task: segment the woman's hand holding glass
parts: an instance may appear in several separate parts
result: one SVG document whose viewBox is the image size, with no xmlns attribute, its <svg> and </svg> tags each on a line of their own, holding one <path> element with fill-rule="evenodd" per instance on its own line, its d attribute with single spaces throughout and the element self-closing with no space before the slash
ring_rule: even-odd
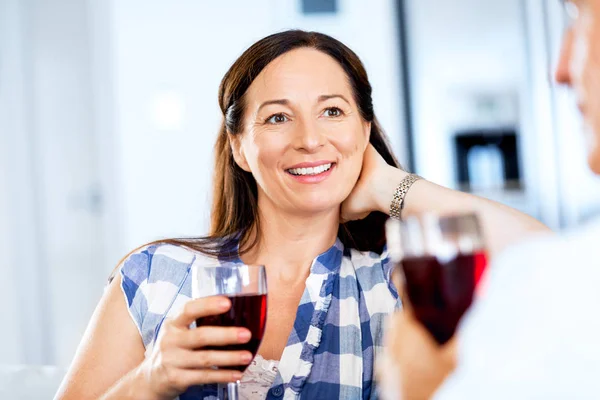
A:
<svg viewBox="0 0 600 400">
<path fill-rule="evenodd" d="M 186 303 L 175 318 L 165 320 L 158 338 L 151 353 L 140 366 L 138 370 L 140 378 L 148 389 L 148 398 L 157 399 L 171 399 L 183 392 L 190 386 L 211 383 L 226 383 L 238 381 L 243 374 L 239 371 L 229 368 L 249 364 L 253 355 L 248 351 L 202 350 L 207 347 L 219 347 L 247 343 L 251 337 L 250 330 L 240 327 L 222 327 L 206 326 L 190 329 L 190 325 L 199 318 L 222 314 L 231 308 L 231 301 L 222 295 L 191 300 Z M 220 369 L 211 368 L 216 366 Z"/>
<path fill-rule="evenodd" d="M 377 368 L 378 379 L 384 388 L 390 391 L 383 393 L 382 398 L 386 400 L 396 398 L 419 400 L 430 399 L 447 377 L 454 369 L 456 365 L 456 336 L 443 345 L 439 344 L 408 308 L 391 316 L 387 323 L 386 339 L 385 344 L 387 350 L 384 363 L 381 359 Z"/>
</svg>

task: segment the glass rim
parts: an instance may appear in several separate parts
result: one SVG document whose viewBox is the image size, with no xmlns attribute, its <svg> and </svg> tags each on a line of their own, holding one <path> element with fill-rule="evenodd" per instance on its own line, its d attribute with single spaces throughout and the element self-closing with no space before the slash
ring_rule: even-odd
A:
<svg viewBox="0 0 600 400">
<path fill-rule="evenodd" d="M 216 295 L 240 297 L 246 295 L 266 295 L 268 291 L 267 286 L 267 275 L 265 265 L 231 264 L 227 265 L 213 264 L 207 265 L 196 264 L 191 267 L 190 273 L 192 281 L 192 298 L 202 298 Z"/>
<path fill-rule="evenodd" d="M 408 258 L 429 256 L 446 258 L 451 256 L 471 254 L 486 251 L 487 246 L 479 215 L 473 211 L 442 214 L 434 212 L 428 212 L 412 215 L 402 220 L 389 218 L 385 227 L 387 248 L 392 262 L 400 262 L 403 258 Z"/>
</svg>

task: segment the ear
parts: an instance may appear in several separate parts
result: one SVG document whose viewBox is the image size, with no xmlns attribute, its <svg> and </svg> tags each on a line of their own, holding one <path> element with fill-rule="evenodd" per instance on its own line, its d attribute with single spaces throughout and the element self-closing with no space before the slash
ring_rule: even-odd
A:
<svg viewBox="0 0 600 400">
<path fill-rule="evenodd" d="M 241 135 L 230 135 L 229 133 L 228 137 L 232 152 L 234 160 L 238 166 L 246 172 L 250 172 L 250 169 L 243 151 L 241 140 Z"/>
<path fill-rule="evenodd" d="M 365 122 L 363 123 L 363 127 L 365 138 L 365 142 L 364 149 L 365 151 L 370 142 L 370 138 L 372 123 L 370 122 Z"/>
</svg>

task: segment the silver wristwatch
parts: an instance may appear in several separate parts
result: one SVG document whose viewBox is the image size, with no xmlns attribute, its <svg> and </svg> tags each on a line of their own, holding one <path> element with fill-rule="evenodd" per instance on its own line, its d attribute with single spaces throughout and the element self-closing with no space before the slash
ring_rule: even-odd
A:
<svg viewBox="0 0 600 400">
<path fill-rule="evenodd" d="M 401 213 L 404 206 L 404 200 L 407 193 L 410 188 L 417 180 L 422 179 L 421 177 L 415 174 L 410 174 L 403 179 L 395 190 L 393 196 L 390 206 L 390 210 L 389 214 L 391 218 L 401 220 Z"/>
</svg>

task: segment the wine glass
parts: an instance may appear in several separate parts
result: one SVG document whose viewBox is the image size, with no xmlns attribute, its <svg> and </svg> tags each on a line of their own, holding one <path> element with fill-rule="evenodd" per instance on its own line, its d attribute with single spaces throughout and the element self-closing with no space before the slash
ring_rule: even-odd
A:
<svg viewBox="0 0 600 400">
<path fill-rule="evenodd" d="M 456 215 L 442 216 L 431 214 L 410 217 L 402 221 L 389 219 L 386 225 L 386 232 L 388 247 L 392 261 L 399 266 L 398 271 L 401 275 L 401 280 L 408 297 L 408 302 L 416 317 L 428 330 L 439 344 L 444 344 L 452 337 L 461 318 L 472 302 L 478 284 L 487 264 L 483 237 L 478 219 L 474 213 Z"/>
<path fill-rule="evenodd" d="M 236 265 L 238 266 L 194 266 L 192 270 L 192 298 L 198 298 L 219 295 L 228 297 L 231 302 L 231 308 L 223 314 L 198 318 L 196 322 L 196 326 L 244 327 L 250 330 L 252 336 L 248 343 L 214 347 L 204 347 L 208 350 L 243 350 L 250 351 L 254 357 L 260 345 L 265 330 L 267 307 L 267 286 L 266 275 L 264 266 Z M 239 381 L 219 386 L 219 399 L 238 400 Z M 230 368 L 244 372 L 248 365 L 239 365 Z"/>
</svg>

